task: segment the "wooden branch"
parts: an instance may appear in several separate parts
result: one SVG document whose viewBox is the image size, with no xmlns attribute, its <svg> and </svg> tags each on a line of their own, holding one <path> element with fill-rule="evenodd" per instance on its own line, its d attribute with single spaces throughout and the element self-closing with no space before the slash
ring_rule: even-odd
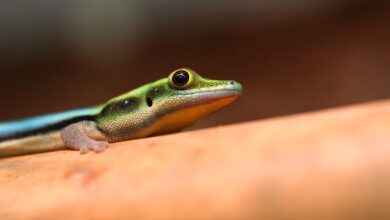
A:
<svg viewBox="0 0 390 220">
<path fill-rule="evenodd" d="M 112 144 L 109 150 L 101 154 L 82 155 L 73 151 L 63 151 L 10 158 L 0 159 L 0 219 L 225 219 L 390 219 L 390 101 L 385 101 L 292 116 L 238 124 L 145 139 Z"/>
</svg>

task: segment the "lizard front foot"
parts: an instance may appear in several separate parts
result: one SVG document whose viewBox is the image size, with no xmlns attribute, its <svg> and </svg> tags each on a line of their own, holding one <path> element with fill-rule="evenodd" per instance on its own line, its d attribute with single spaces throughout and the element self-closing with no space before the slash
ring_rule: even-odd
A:
<svg viewBox="0 0 390 220">
<path fill-rule="evenodd" d="M 82 121 L 70 125 L 61 130 L 61 138 L 65 145 L 70 148 L 75 150 L 79 150 L 81 154 L 85 154 L 89 151 L 93 151 L 98 153 L 102 152 L 106 150 L 109 144 L 107 141 L 98 141 L 91 138 L 90 136 L 99 136 L 100 132 L 96 128 L 96 124 L 92 121 Z"/>
</svg>

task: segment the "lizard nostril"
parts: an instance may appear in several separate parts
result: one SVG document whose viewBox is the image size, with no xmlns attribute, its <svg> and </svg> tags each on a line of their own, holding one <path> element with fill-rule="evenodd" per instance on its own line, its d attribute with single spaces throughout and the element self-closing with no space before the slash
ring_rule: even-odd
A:
<svg viewBox="0 0 390 220">
<path fill-rule="evenodd" d="M 237 82 L 233 81 L 228 82 L 232 85 L 233 85 Z"/>
</svg>

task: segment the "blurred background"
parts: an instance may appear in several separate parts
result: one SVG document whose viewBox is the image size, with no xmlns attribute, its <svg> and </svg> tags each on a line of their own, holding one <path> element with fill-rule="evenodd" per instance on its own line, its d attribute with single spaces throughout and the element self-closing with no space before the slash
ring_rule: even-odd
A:
<svg viewBox="0 0 390 220">
<path fill-rule="evenodd" d="M 180 67 L 189 67 L 209 78 L 237 80 L 244 85 L 244 95 L 233 105 L 199 123 L 195 128 L 245 121 L 314 110 L 381 99 L 390 98 L 390 2 L 377 0 L 297 0 L 293 1 L 279 0 L 216 0 L 198 1 L 174 0 L 135 1 L 71 0 L 67 1 L 51 0 L 21 1 L 16 0 L 0 2 L 0 121 L 97 104 L 141 85 L 167 76 L 171 71 Z"/>
</svg>

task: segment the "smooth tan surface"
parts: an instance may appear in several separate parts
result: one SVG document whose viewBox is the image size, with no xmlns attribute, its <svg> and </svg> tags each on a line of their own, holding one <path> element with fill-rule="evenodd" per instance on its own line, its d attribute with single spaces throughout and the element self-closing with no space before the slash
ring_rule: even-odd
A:
<svg viewBox="0 0 390 220">
<path fill-rule="evenodd" d="M 105 153 L 81 155 L 73 151 L 63 151 L 4 159 L 0 159 L 0 219 L 188 219 L 390 219 L 390 127 L 390 101 L 385 101 L 287 117 L 258 121 L 113 144 Z"/>
</svg>

